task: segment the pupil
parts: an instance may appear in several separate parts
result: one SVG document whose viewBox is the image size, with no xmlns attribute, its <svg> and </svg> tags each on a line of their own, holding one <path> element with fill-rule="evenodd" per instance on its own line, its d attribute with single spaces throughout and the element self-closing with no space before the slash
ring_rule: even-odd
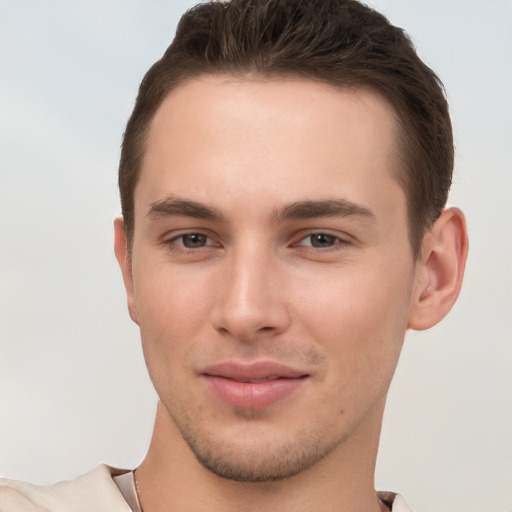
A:
<svg viewBox="0 0 512 512">
<path fill-rule="evenodd" d="M 197 234 L 192 234 L 188 235 L 183 236 L 183 243 L 186 247 L 191 248 L 201 247 L 205 245 L 206 240 L 206 236 L 205 235 Z"/>
<path fill-rule="evenodd" d="M 323 247 L 332 245 L 334 242 L 334 237 L 330 235 L 324 234 L 318 234 L 312 236 L 312 245 L 315 247 Z"/>
</svg>

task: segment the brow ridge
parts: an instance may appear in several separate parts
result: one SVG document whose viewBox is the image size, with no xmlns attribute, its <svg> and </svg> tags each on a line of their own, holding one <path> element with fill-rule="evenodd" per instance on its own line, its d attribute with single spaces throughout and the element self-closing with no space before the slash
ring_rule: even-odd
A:
<svg viewBox="0 0 512 512">
<path fill-rule="evenodd" d="M 151 203 L 147 215 L 151 217 L 178 216 L 183 216 L 211 220 L 220 220 L 224 217 L 219 210 L 201 203 L 191 200 L 186 199 L 170 194 L 161 200 Z"/>
<path fill-rule="evenodd" d="M 322 200 L 310 200 L 295 202 L 285 206 L 285 207 L 276 211 L 274 215 L 277 221 L 294 220 L 302 220 L 320 217 L 339 217 L 360 216 L 374 222 L 376 221 L 376 214 L 367 208 L 345 199 L 324 199 Z"/>
<path fill-rule="evenodd" d="M 321 217 L 340 217 L 359 216 L 375 222 L 377 216 L 369 209 L 346 199 L 339 198 L 335 199 L 309 200 L 293 202 L 273 212 L 273 219 L 278 222 L 289 220 L 303 220 Z M 170 194 L 161 200 L 151 203 L 147 215 L 151 217 L 178 216 L 185 216 L 209 220 L 223 220 L 225 216 L 217 209 L 199 202 L 183 198 Z"/>
</svg>

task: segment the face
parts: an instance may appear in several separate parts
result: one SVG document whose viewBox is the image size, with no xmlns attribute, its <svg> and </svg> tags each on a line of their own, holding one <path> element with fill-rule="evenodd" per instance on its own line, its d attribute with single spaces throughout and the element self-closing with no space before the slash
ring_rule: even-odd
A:
<svg viewBox="0 0 512 512">
<path fill-rule="evenodd" d="M 192 80 L 172 92 L 159 109 L 151 125 L 140 179 L 135 192 L 135 227 L 131 269 L 125 269 L 130 313 L 139 325 L 148 369 L 165 411 L 198 460 L 213 472 L 228 478 L 252 481 L 279 479 L 301 472 L 323 459 L 341 456 L 351 440 L 378 436 L 384 401 L 407 328 L 416 269 L 409 244 L 405 195 L 396 179 L 393 112 L 386 102 L 372 92 L 343 90 L 315 82 L 289 79 L 261 80 L 217 76 Z"/>
</svg>

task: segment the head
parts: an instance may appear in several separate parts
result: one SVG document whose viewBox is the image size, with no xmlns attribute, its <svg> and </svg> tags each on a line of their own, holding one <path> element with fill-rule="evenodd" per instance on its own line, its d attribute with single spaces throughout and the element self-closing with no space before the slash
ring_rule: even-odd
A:
<svg viewBox="0 0 512 512">
<path fill-rule="evenodd" d="M 134 229 L 134 195 L 146 149 L 147 135 L 154 115 L 166 97 L 180 84 L 199 76 L 229 74 L 239 77 L 299 77 L 349 89 L 366 88 L 382 96 L 392 107 L 397 125 L 395 144 L 397 153 L 396 178 L 406 193 L 408 209 L 410 243 L 414 256 L 418 255 L 423 236 L 440 214 L 446 202 L 451 183 L 453 164 L 453 141 L 448 108 L 440 82 L 434 72 L 419 59 L 411 41 L 402 29 L 392 26 L 384 16 L 356 0 L 236 0 L 201 4 L 187 12 L 180 21 L 175 38 L 160 60 L 151 67 L 141 84 L 135 107 L 126 128 L 120 162 L 119 179 L 122 207 L 130 251 Z"/>
<path fill-rule="evenodd" d="M 451 129 L 445 101 L 434 74 L 417 58 L 408 39 L 381 16 L 355 1 L 246 1 L 200 5 L 182 18 L 175 41 L 144 78 L 124 139 L 120 175 L 124 220 L 116 220 L 116 254 L 122 268 L 131 318 L 140 326 L 146 363 L 162 404 L 158 414 L 157 458 L 174 441 L 185 457 L 192 452 L 202 466 L 225 478 L 254 482 L 284 479 L 324 463 L 332 474 L 343 465 L 371 474 L 386 396 L 407 328 L 427 329 L 446 315 L 458 295 L 467 247 L 462 214 L 454 209 L 443 211 L 452 167 Z"/>
</svg>

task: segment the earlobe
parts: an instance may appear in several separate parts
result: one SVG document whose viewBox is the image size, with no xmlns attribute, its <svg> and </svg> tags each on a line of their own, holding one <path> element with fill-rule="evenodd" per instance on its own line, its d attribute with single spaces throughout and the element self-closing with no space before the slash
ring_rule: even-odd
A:
<svg viewBox="0 0 512 512">
<path fill-rule="evenodd" d="M 464 215 L 458 208 L 449 208 L 444 211 L 434 224 L 430 232 L 425 236 L 420 261 L 417 262 L 417 278 L 413 295 L 408 327 L 417 330 L 423 330 L 432 327 L 444 318 L 452 308 L 459 294 L 461 288 L 468 250 L 468 240 Z"/>
<path fill-rule="evenodd" d="M 133 321 L 137 324 L 139 324 L 138 317 L 135 305 L 134 294 L 134 288 L 132 268 L 132 262 L 127 249 L 127 240 L 124 222 L 122 216 L 117 216 L 114 221 L 114 231 L 115 235 L 114 248 L 115 254 L 121 270 L 127 296 L 127 303 L 130 316 Z"/>
</svg>

